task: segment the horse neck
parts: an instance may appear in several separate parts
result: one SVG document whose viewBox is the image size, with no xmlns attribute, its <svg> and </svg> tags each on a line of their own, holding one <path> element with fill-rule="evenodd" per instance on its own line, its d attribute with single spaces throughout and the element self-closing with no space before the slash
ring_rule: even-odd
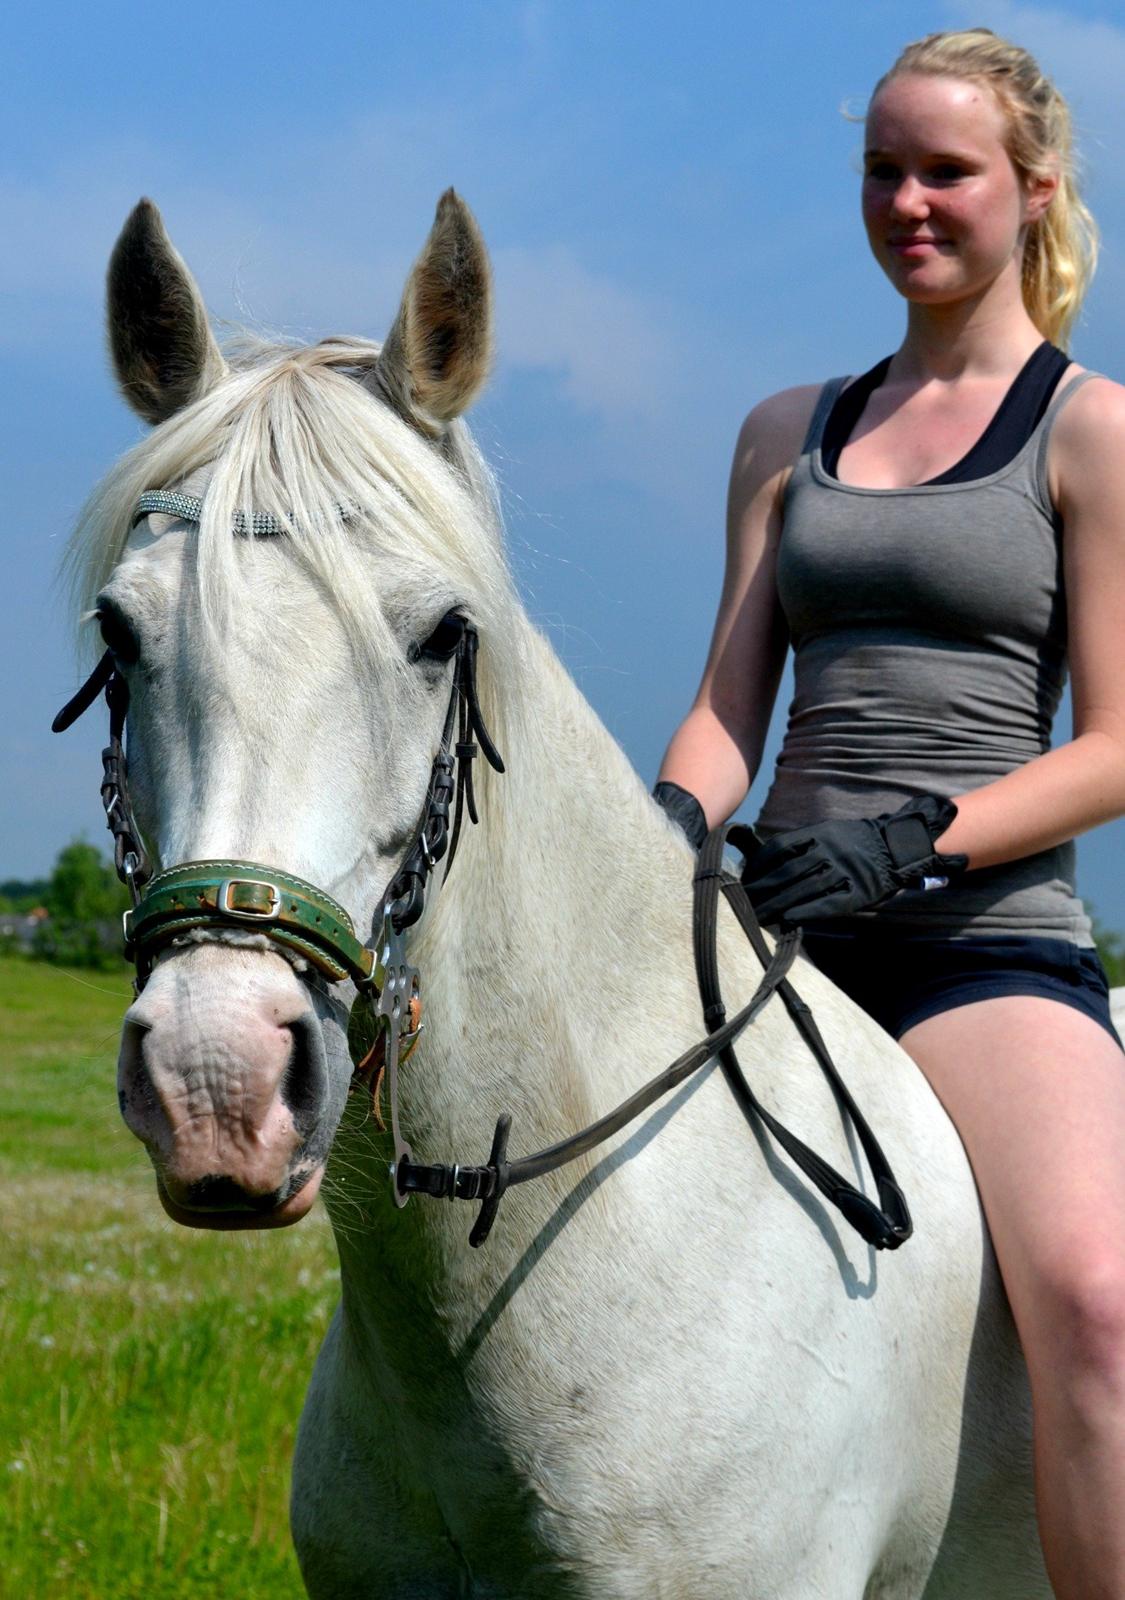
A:
<svg viewBox="0 0 1125 1600">
<path fill-rule="evenodd" d="M 520 722 L 511 724 L 508 773 L 490 776 L 481 804 L 480 839 L 470 830 L 445 895 L 448 920 L 433 936 L 434 968 L 460 973 L 464 1021 L 485 1029 L 497 1005 L 543 1020 L 551 1035 L 538 1041 L 539 1053 L 555 1058 L 570 1092 L 603 1109 L 608 1089 L 636 1087 L 636 1063 L 614 1058 L 591 1067 L 588 1046 L 605 1035 L 609 1012 L 621 1021 L 634 1011 L 648 1016 L 655 988 L 666 995 L 678 957 L 688 951 L 685 975 L 690 981 L 691 856 L 676 833 L 669 829 L 624 755 L 542 638 L 528 630 L 532 668 L 522 685 Z M 533 1083 L 538 1074 L 523 1061 L 518 1076 Z M 518 1091 L 505 1066 L 499 1069 L 506 1087 Z"/>
<path fill-rule="evenodd" d="M 529 630 L 519 712 L 503 719 L 496 730 L 508 770 L 484 776 L 478 797 L 481 825 L 463 828 L 456 863 L 411 954 L 421 974 L 426 1032 L 402 1074 L 402 1120 L 417 1161 L 483 1162 L 499 1111 L 513 1114 L 511 1155 L 527 1154 L 578 1130 L 624 1098 L 701 1031 L 690 945 L 691 855 L 654 806 L 637 775 L 544 641 Z M 416 1198 L 400 1216 L 388 1214 L 385 1159 L 366 1164 L 350 1143 L 344 1157 L 352 1192 L 362 1170 L 370 1171 L 385 1225 L 366 1238 L 338 1226 L 346 1276 L 369 1317 L 392 1303 L 394 1323 L 411 1299 L 433 1303 L 434 1277 L 452 1279 L 479 1269 L 483 1257 L 466 1246 L 471 1210 Z M 519 1256 L 543 1219 L 521 1229 L 507 1201 L 497 1228 L 505 1231 L 504 1257 Z M 568 1167 L 553 1180 L 558 1197 L 572 1190 L 580 1169 Z M 551 1179 L 535 1184 L 545 1213 L 552 1211 Z"/>
</svg>

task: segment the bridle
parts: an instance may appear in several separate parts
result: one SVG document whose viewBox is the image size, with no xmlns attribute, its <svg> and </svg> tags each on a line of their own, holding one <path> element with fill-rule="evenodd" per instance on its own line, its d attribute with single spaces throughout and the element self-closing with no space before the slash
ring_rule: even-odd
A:
<svg viewBox="0 0 1125 1600">
<path fill-rule="evenodd" d="M 506 1189 L 556 1169 L 593 1150 L 716 1056 L 744 1113 L 767 1126 L 801 1170 L 871 1245 L 897 1249 L 913 1232 L 909 1211 L 885 1157 L 833 1064 L 809 1011 L 786 979 L 800 946 L 799 928 L 780 935 L 771 953 L 740 880 L 723 866 L 723 846 L 747 830 L 720 828 L 708 835 L 694 874 L 693 942 L 708 1034 L 622 1104 L 587 1128 L 532 1156 L 508 1161 L 509 1114 L 499 1116 L 488 1161 L 482 1166 L 417 1163 L 400 1129 L 397 1071 L 420 1034 L 420 974 L 406 959 L 406 933 L 422 916 L 432 875 L 443 859 L 449 876 L 465 816 L 478 821 L 471 771 L 478 749 L 499 774 L 505 766 L 484 724 L 476 688 L 477 632 L 465 616 L 450 613 L 459 626 L 449 700 L 418 829 L 379 902 L 373 944 L 359 941 L 347 910 L 325 891 L 283 870 L 240 859 L 189 861 L 155 873 L 130 803 L 124 741 L 130 689 L 108 648 L 85 683 L 53 719 L 52 732 L 67 730 L 104 691 L 109 711 L 109 743 L 103 751 L 101 798 L 114 843 L 115 868 L 134 902 L 124 918 L 125 956 L 135 964 L 138 994 L 161 953 L 188 934 L 259 933 L 289 957 L 306 960 L 328 984 L 350 979 L 358 993 L 348 1030 L 356 1080 L 369 1088 L 377 1111 L 380 1081 L 386 1072 L 394 1156 L 390 1171 L 394 1203 L 402 1208 L 412 1193 L 482 1202 L 469 1242 L 479 1247 L 490 1231 Z M 854 1125 L 876 1180 L 881 1204 L 864 1195 L 779 1123 L 755 1098 L 734 1055 L 733 1042 L 777 992 Z M 751 1001 L 728 1020 L 719 988 L 715 943 L 718 893 L 725 895 L 765 970 Z M 199 524 L 203 501 L 177 491 L 143 493 L 132 522 L 160 512 Z M 277 537 L 285 526 L 265 512 L 235 513 L 231 530 L 240 537 Z"/>
<path fill-rule="evenodd" d="M 406 959 L 405 934 L 423 916 L 430 877 L 444 860 L 446 876 L 453 864 L 465 815 L 478 822 L 471 766 L 479 750 L 498 773 L 504 764 L 484 723 L 476 688 L 477 631 L 462 614 L 451 613 L 460 630 L 453 654 L 452 682 L 438 749 L 432 764 L 421 818 L 411 842 L 386 887 L 372 923 L 377 935 L 371 945 L 358 940 L 349 913 L 327 892 L 288 872 L 242 859 L 192 860 L 154 874 L 130 800 L 124 742 L 130 690 L 111 650 L 106 650 L 84 685 L 56 716 L 51 730 L 64 732 L 104 690 L 110 717 L 109 743 L 103 751 L 102 803 L 114 841 L 114 864 L 134 903 L 124 918 L 125 956 L 135 964 L 137 993 L 143 988 L 160 953 L 191 933 L 229 934 L 234 930 L 259 934 L 288 954 L 308 962 L 329 984 L 350 979 L 358 993 L 348 1034 L 358 1081 L 368 1085 L 375 1107 L 384 1071 L 388 1082 L 396 1172 L 413 1159 L 398 1122 L 398 1067 L 420 1035 L 421 1001 L 418 972 Z M 177 491 L 150 491 L 139 497 L 132 524 L 155 512 L 199 524 L 203 500 Z M 284 527 L 267 513 L 235 514 L 235 536 L 276 537 Z M 396 1203 L 403 1206 L 410 1192 L 393 1184 Z"/>
</svg>

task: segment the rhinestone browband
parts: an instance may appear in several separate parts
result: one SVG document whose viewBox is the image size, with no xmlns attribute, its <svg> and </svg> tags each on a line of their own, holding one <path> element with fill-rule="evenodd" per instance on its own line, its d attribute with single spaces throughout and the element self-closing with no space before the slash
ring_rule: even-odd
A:
<svg viewBox="0 0 1125 1600">
<path fill-rule="evenodd" d="M 201 520 L 203 502 L 201 498 L 170 490 L 143 492 L 135 505 L 132 526 L 150 514 L 164 514 L 196 524 Z M 286 531 L 282 523 L 269 513 L 255 511 L 249 514 L 237 509 L 232 516 L 232 532 L 241 537 L 274 537 L 283 535 Z"/>
<path fill-rule="evenodd" d="M 138 499 L 133 514 L 131 527 L 150 514 L 164 514 L 198 525 L 201 519 L 203 504 L 202 498 L 173 490 L 157 490 L 143 492 Z M 243 510 L 236 510 L 232 517 L 232 531 L 236 536 L 262 538 L 283 536 L 287 531 L 286 526 L 270 513 L 255 510 L 248 515 Z M 341 520 L 346 521 L 356 513 L 337 503 L 334 509 Z"/>
</svg>

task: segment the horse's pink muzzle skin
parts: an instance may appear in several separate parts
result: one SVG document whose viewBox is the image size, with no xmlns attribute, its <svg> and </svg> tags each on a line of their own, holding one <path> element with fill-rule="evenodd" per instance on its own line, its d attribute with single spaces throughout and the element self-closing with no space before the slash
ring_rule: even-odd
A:
<svg viewBox="0 0 1125 1600">
<path fill-rule="evenodd" d="M 202 943 L 171 954 L 157 965 L 141 995 L 126 1014 L 119 1057 L 118 1098 L 126 1124 L 145 1144 L 156 1170 L 161 1200 L 170 1216 L 185 1225 L 227 1229 L 283 1226 L 296 1221 L 313 1205 L 323 1166 L 300 1157 L 326 1102 L 327 1072 L 318 1019 L 310 1009 L 309 995 L 286 960 L 272 952 Z"/>
</svg>

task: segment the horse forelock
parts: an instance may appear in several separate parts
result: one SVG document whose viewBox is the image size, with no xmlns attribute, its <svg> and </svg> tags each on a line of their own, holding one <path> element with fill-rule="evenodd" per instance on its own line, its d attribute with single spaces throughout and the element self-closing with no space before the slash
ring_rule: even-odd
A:
<svg viewBox="0 0 1125 1600">
<path fill-rule="evenodd" d="M 78 611 L 87 613 L 127 549 L 135 503 L 144 490 L 207 482 L 194 570 L 201 620 L 219 633 L 240 599 L 245 568 L 231 526 L 235 510 L 267 511 L 286 525 L 286 552 L 313 577 L 361 649 L 378 661 L 402 657 L 390 636 L 371 559 L 417 593 L 419 606 L 454 599 L 471 613 L 483 637 L 504 631 L 516 602 L 503 548 L 493 477 L 463 423 L 452 423 L 439 446 L 425 439 L 380 398 L 372 379 L 381 347 L 373 341 L 341 337 L 306 346 L 278 344 L 242 332 L 227 347 L 228 372 L 209 392 L 158 427 L 117 462 L 83 507 L 65 559 L 65 572 Z"/>
<path fill-rule="evenodd" d="M 421 436 L 367 385 L 381 348 L 374 342 L 342 337 L 302 348 L 241 336 L 226 347 L 227 373 L 209 392 L 157 427 L 119 461 L 93 493 L 80 517 L 68 554 L 69 577 L 78 606 L 87 611 L 126 554 L 134 508 L 144 490 L 186 485 L 190 494 L 207 490 L 188 575 L 196 590 L 198 626 L 209 629 L 206 670 L 223 673 L 237 629 L 224 626 L 246 602 L 247 542 L 231 533 L 234 510 L 262 510 L 282 520 L 289 531 L 273 547 L 307 573 L 330 599 L 374 679 L 384 682 L 409 669 L 384 603 L 395 584 L 406 591 L 420 620 L 436 621 L 442 605 L 461 603 L 480 631 L 478 684 L 484 717 L 508 765 L 501 779 L 479 762 L 476 780 L 495 870 L 502 849 L 515 903 L 524 898 L 519 883 L 546 870 L 543 861 L 522 859 L 517 823 L 542 809 L 542 775 L 560 762 L 604 771 L 608 787 L 640 813 L 647 809 L 642 788 L 522 608 L 507 564 L 493 478 L 466 426 L 455 421 L 438 444 Z M 318 641 L 313 624 L 293 639 L 292 673 L 319 672 Z M 477 849 L 457 872 L 462 883 L 484 865 L 484 851 Z M 230 660 L 231 683 L 237 688 L 237 664 Z"/>
</svg>

